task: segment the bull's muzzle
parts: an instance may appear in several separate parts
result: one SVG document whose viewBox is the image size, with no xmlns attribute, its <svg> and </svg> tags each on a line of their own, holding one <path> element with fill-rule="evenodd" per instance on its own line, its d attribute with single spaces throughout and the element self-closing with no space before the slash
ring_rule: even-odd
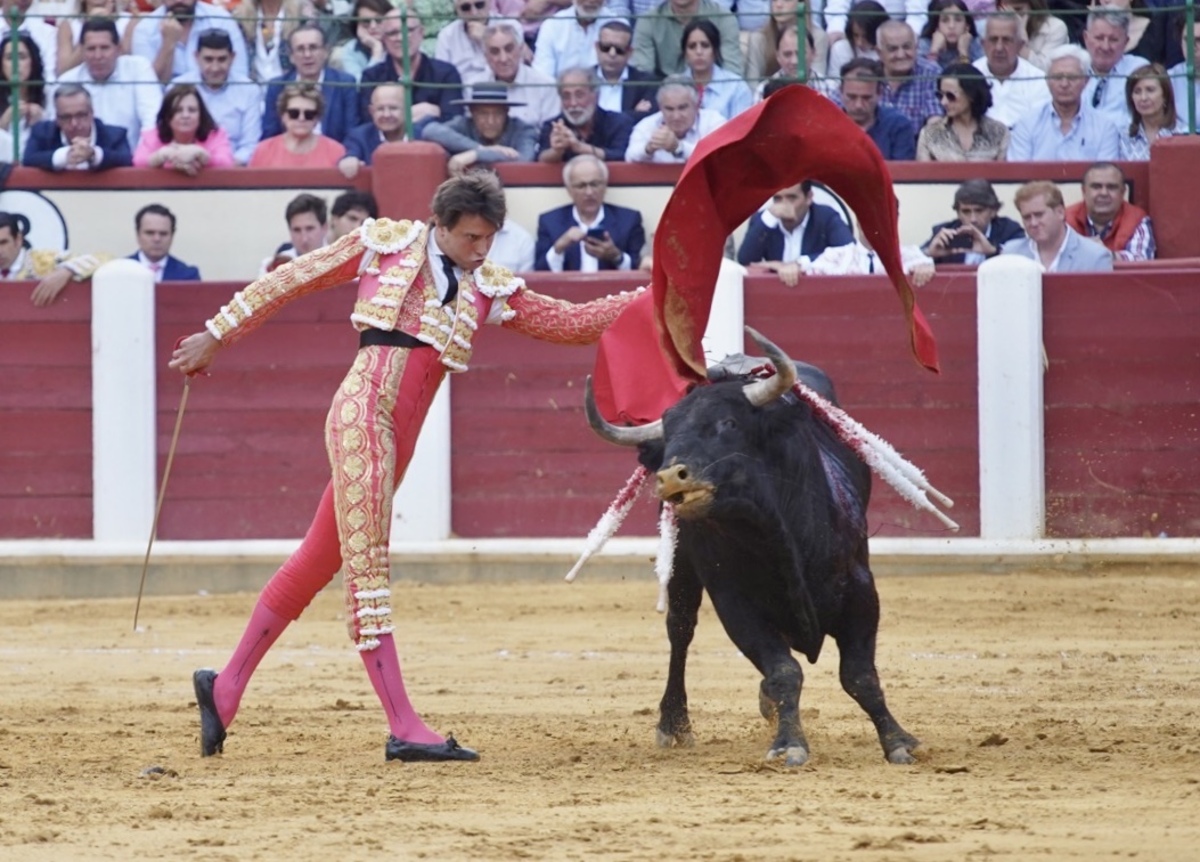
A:
<svg viewBox="0 0 1200 862">
<path fill-rule="evenodd" d="M 702 516 L 711 506 L 715 492 L 714 486 L 710 483 L 699 480 L 686 464 L 674 463 L 658 471 L 656 475 L 656 493 L 661 500 L 671 504 L 677 517 L 689 518 Z"/>
</svg>

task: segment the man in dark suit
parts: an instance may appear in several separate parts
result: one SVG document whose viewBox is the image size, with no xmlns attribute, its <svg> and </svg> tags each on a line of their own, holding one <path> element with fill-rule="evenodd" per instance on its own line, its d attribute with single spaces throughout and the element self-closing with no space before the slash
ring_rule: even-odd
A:
<svg viewBox="0 0 1200 862">
<path fill-rule="evenodd" d="M 622 20 L 610 20 L 602 26 L 595 46 L 598 62 L 595 70 L 600 86 L 598 103 L 600 108 L 609 111 L 626 113 L 635 122 L 657 111 L 656 94 L 660 81 L 651 73 L 643 71 L 631 66 L 633 32 L 630 26 Z"/>
<path fill-rule="evenodd" d="M 117 126 L 107 126 L 94 117 L 90 95 L 82 85 L 68 84 L 58 88 L 54 98 L 56 119 L 39 121 L 31 127 L 23 158 L 23 165 L 50 170 L 100 170 L 113 167 L 127 167 L 132 165 L 132 155 L 127 138 L 127 129 Z"/>
<path fill-rule="evenodd" d="M 408 34 L 407 39 L 409 70 L 413 81 L 412 98 L 413 139 L 419 139 L 421 126 L 430 121 L 445 122 L 462 114 L 462 106 L 455 102 L 463 98 L 461 73 L 452 65 L 420 52 L 424 31 L 419 17 L 410 11 L 407 17 Z M 402 30 L 404 26 L 400 9 L 395 9 L 384 16 L 381 28 L 381 37 L 387 57 L 382 61 L 365 69 L 361 77 L 360 113 L 366 115 L 373 90 L 378 84 L 399 82 L 404 75 L 404 55 L 405 43 Z"/>
<path fill-rule="evenodd" d="M 604 110 L 597 106 L 597 92 L 598 82 L 592 70 L 576 68 L 564 70 L 558 77 L 558 88 L 563 107 L 562 114 L 541 126 L 538 161 L 551 163 L 568 161 L 579 155 L 589 154 L 608 161 L 623 161 L 634 122 L 629 115 Z"/>
<path fill-rule="evenodd" d="M 999 253 L 1005 242 L 1025 236 L 1025 231 L 1017 221 L 997 215 L 1001 204 L 991 184 L 986 179 L 971 179 L 959 186 L 954 197 L 954 210 L 958 216 L 955 220 L 938 224 L 933 227 L 931 238 L 922 246 L 922 251 L 939 263 L 962 263 L 977 265 Z"/>
<path fill-rule="evenodd" d="M 371 121 L 354 128 L 345 139 L 346 155 L 338 162 L 338 167 L 347 178 L 354 178 L 362 166 L 371 164 L 374 151 L 384 142 L 396 142 L 405 140 L 404 91 L 402 85 L 386 83 L 373 88 L 368 111 Z"/>
<path fill-rule="evenodd" d="M 738 261 L 743 265 L 776 272 L 787 286 L 795 286 L 800 270 L 797 262 L 801 256 L 814 260 L 828 248 L 845 246 L 854 242 L 853 232 L 834 208 L 813 202 L 812 181 L 806 180 L 797 185 L 780 190 L 773 196 L 768 208 L 754 215 L 749 222 L 747 232 L 738 253 Z"/>
<path fill-rule="evenodd" d="M 604 162 L 594 155 L 584 154 L 569 161 L 564 168 L 564 183 L 573 203 L 542 214 L 539 218 L 535 255 L 535 270 L 595 272 L 599 270 L 630 270 L 638 267 L 646 238 L 641 213 L 635 210 L 604 203 L 607 188 L 608 170 Z"/>
<path fill-rule="evenodd" d="M 139 250 L 128 257 L 149 269 L 153 273 L 157 284 L 166 281 L 195 281 L 201 278 L 198 268 L 187 264 L 169 254 L 176 228 L 176 217 L 170 210 L 160 204 L 150 204 L 139 210 L 135 217 L 136 234 Z"/>
<path fill-rule="evenodd" d="M 294 68 L 291 72 L 268 83 L 262 122 L 262 139 L 283 133 L 282 122 L 276 107 L 279 96 L 286 85 L 297 81 L 318 84 L 321 88 L 326 103 L 320 122 L 320 130 L 323 135 L 339 142 L 343 141 L 351 129 L 360 124 L 359 104 L 356 79 L 352 76 L 327 66 L 329 53 L 324 32 L 314 23 L 305 23 L 297 27 L 289 36 L 290 58 Z"/>
</svg>

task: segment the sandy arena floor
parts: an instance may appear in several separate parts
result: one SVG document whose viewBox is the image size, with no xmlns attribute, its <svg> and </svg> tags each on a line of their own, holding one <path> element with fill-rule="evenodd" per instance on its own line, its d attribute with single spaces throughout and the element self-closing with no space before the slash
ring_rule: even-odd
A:
<svg viewBox="0 0 1200 862">
<path fill-rule="evenodd" d="M 689 691 L 698 747 L 664 752 L 653 741 L 668 648 L 651 583 L 588 582 L 586 571 L 577 584 L 396 585 L 401 647 L 412 696 L 432 724 L 483 752 L 480 764 L 385 764 L 383 719 L 341 622 L 338 594 L 326 592 L 268 655 L 245 699 L 222 756 L 202 761 L 190 677 L 194 667 L 224 663 L 253 605 L 253 595 L 146 600 L 141 634 L 131 632 L 133 601 L 0 603 L 0 859 L 5 860 L 506 860 L 805 860 L 871 862 L 953 860 L 1200 860 L 1200 574 L 962 576 L 883 579 L 879 669 L 893 712 L 923 743 L 915 767 L 886 765 L 869 722 L 838 686 L 833 645 L 808 672 L 802 703 L 813 759 L 796 771 L 761 762 L 771 738 L 757 711 L 757 673 L 729 644 L 707 604 L 692 654 Z"/>
</svg>

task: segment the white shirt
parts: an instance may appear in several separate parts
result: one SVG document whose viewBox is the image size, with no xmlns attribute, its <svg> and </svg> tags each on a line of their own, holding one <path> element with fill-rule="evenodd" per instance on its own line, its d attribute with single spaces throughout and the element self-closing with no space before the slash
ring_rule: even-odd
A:
<svg viewBox="0 0 1200 862">
<path fill-rule="evenodd" d="M 539 130 L 543 124 L 553 119 L 563 112 L 555 79 L 529 66 L 521 64 L 513 81 L 509 86 L 509 99 L 514 102 L 524 102 L 522 106 L 509 108 L 509 115 L 520 119 Z M 496 81 L 489 67 L 485 81 Z"/>
<path fill-rule="evenodd" d="M 437 226 L 430 224 L 429 228 L 426 249 L 429 265 L 438 295 L 444 303 L 449 287 L 449 279 L 444 271 L 442 259 L 443 254 L 437 243 L 436 236 Z M 487 318 L 484 322 L 488 324 L 501 324 L 504 319 L 503 315 L 506 308 L 506 304 L 502 297 L 493 301 Z M 460 282 L 460 290 L 464 271 L 451 260 L 453 271 Z M 489 253 L 488 260 L 492 259 Z"/>
<path fill-rule="evenodd" d="M 263 14 L 260 6 L 256 19 L 256 40 L 254 55 L 253 75 L 256 81 L 265 83 L 284 75 L 280 50 L 281 34 L 286 22 L 284 18 L 284 10 L 283 5 L 277 13 L 270 44 L 267 44 L 263 37 Z"/>
<path fill-rule="evenodd" d="M 582 239 L 579 243 L 580 259 L 580 272 L 589 273 L 599 272 L 599 260 L 587 252 Z M 594 226 L 602 224 L 605 216 L 605 208 L 601 205 L 594 220 L 589 223 L 584 221 L 582 216 L 576 207 L 572 207 L 572 217 L 577 225 L 585 230 Z M 547 264 L 550 270 L 556 272 L 562 272 L 564 267 L 565 253 L 560 255 L 552 245 L 546 252 L 545 256 Z M 630 256 L 624 252 L 620 261 L 615 268 L 619 270 L 628 270 L 632 268 Z"/>
<path fill-rule="evenodd" d="M 468 37 L 463 19 L 458 19 L 443 27 L 438 33 L 435 47 L 434 58 L 454 65 L 459 72 L 464 87 L 478 82 L 494 80 L 482 46 Z M 524 45 L 524 34 L 514 27 L 520 45 Z M 502 20 L 494 19 L 488 23 L 506 23 Z"/>
<path fill-rule="evenodd" d="M 141 56 L 123 55 L 118 58 L 114 72 L 107 81 L 98 82 L 93 79 L 86 65 L 82 64 L 64 73 L 59 80 L 59 85 L 73 83 L 82 84 L 91 96 L 94 115 L 106 125 L 125 127 L 131 151 L 135 150 L 142 130 L 155 127 L 162 100 L 162 90 L 150 62 Z M 53 97 L 47 99 L 48 113 L 52 113 Z"/>
<path fill-rule="evenodd" d="M 1064 251 L 1070 236 L 1071 228 L 1066 226 L 1062 241 L 1049 265 L 1042 264 L 1042 259 L 1040 250 L 1035 241 L 1031 238 L 1026 238 L 1032 254 L 1032 259 L 1042 267 L 1044 272 L 1049 273 L 1057 272 Z"/>
<path fill-rule="evenodd" d="M 887 274 L 878 253 L 859 242 L 843 246 L 828 248 L 815 259 L 811 260 L 807 257 L 800 257 L 798 262 L 803 273 L 817 275 L 874 274 Z M 901 246 L 901 257 L 904 274 L 910 275 L 918 265 L 927 264 L 931 265 L 935 262 L 926 255 L 916 246 Z"/>
<path fill-rule="evenodd" d="M 765 209 L 759 214 L 763 223 L 768 229 L 778 229 L 784 238 L 784 245 L 782 262 L 790 262 L 798 260 L 801 256 L 802 241 L 807 227 L 811 219 L 811 209 L 806 213 L 804 219 L 791 230 L 786 229 L 777 217 Z"/>
<path fill-rule="evenodd" d="M 55 170 L 90 170 L 100 164 L 103 158 L 103 149 L 97 145 L 97 137 L 95 125 L 93 124 L 90 135 L 89 142 L 93 148 L 93 155 L 90 164 L 79 164 L 68 167 L 67 159 L 70 148 L 69 144 L 55 150 L 52 156 L 52 165 Z"/>
<path fill-rule="evenodd" d="M 696 121 L 680 141 L 678 151 L 673 154 L 660 149 L 654 151 L 653 155 L 647 155 L 646 147 L 654 131 L 663 124 L 662 113 L 658 112 L 644 118 L 634 126 L 624 160 L 631 162 L 680 164 L 689 158 L 700 139 L 725 123 L 725 118 L 715 111 L 699 109 Z"/>
<path fill-rule="evenodd" d="M 600 109 L 620 114 L 623 110 L 623 83 L 629 78 L 628 65 L 622 70 L 621 75 L 617 83 L 609 83 L 604 77 L 602 72 L 596 63 L 589 64 L 599 81 L 597 104 Z"/>
<path fill-rule="evenodd" d="M 558 11 L 542 23 L 538 32 L 533 67 L 544 74 L 554 78 L 564 70 L 574 68 L 587 68 L 595 63 L 595 44 L 598 40 L 600 28 L 614 18 L 614 14 L 607 5 L 600 10 L 596 18 L 586 23 L 578 18 L 578 9 L 572 5 Z"/>
<path fill-rule="evenodd" d="M 1019 57 L 1013 74 L 1004 79 L 998 79 L 989 72 L 985 55 L 972 64 L 987 78 L 991 92 L 993 103 L 986 115 L 1011 128 L 1021 116 L 1032 108 L 1050 100 L 1050 93 L 1045 80 L 1045 73 L 1028 61 Z"/>
<path fill-rule="evenodd" d="M 218 6 L 204 2 L 197 2 L 194 11 L 195 16 L 186 40 L 175 46 L 171 72 L 172 78 L 187 71 L 198 70 L 198 64 L 195 58 L 200 34 L 209 29 L 220 29 L 229 34 L 234 50 L 232 72 L 249 77 L 248 52 L 243 31 L 229 12 Z M 141 16 L 136 26 L 131 46 L 131 53 L 144 58 L 153 64 L 162 44 L 160 26 L 166 11 L 166 6 L 160 6 L 152 12 Z"/>
<path fill-rule="evenodd" d="M 495 235 L 488 256 L 490 260 L 515 272 L 527 272 L 534 270 L 535 254 L 535 241 L 531 234 L 510 218 L 506 218 L 502 227 Z"/>
</svg>

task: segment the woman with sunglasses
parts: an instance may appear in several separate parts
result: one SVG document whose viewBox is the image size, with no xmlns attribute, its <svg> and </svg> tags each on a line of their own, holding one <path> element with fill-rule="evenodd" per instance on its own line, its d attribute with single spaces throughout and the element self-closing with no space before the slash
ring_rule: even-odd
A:
<svg viewBox="0 0 1200 862">
<path fill-rule="evenodd" d="M 180 84 L 168 91 L 158 112 L 156 126 L 142 132 L 132 160 L 135 167 L 159 167 L 180 172 L 188 176 L 196 176 L 206 167 L 233 167 L 235 162 L 230 141 L 226 133 L 217 126 L 194 85 Z"/>
<path fill-rule="evenodd" d="M 721 114 L 727 121 L 753 105 L 753 94 L 743 79 L 722 67 L 721 38 L 718 28 L 708 19 L 694 18 L 682 29 L 681 46 L 687 76 L 695 82 L 700 107 Z"/>
<path fill-rule="evenodd" d="M 17 42 L 17 74 L 15 79 L 11 79 L 13 64 L 13 42 L 6 37 L 0 55 L 0 106 L 0 128 L 19 140 L 23 153 L 31 126 L 45 118 L 47 103 L 44 83 L 45 74 L 40 50 L 30 35 L 21 33 Z M 12 141 L 9 137 L 0 160 L 12 160 Z M 20 84 L 15 90 L 9 87 L 9 80 L 14 80 Z"/>
<path fill-rule="evenodd" d="M 1009 130 L 1004 124 L 985 115 L 993 102 L 987 80 L 979 70 L 967 63 L 955 63 L 946 68 L 938 80 L 938 97 L 946 116 L 929 121 L 920 132 L 917 145 L 917 161 L 1005 161 L 1009 140 Z"/>
<path fill-rule="evenodd" d="M 317 132 L 316 128 L 324 110 L 324 99 L 320 86 L 308 83 L 292 83 L 284 87 L 277 101 L 277 109 L 284 129 L 284 133 L 264 139 L 255 149 L 248 164 L 249 167 L 273 167 L 290 168 L 313 167 L 335 167 L 346 152 L 342 144 Z"/>
<path fill-rule="evenodd" d="M 975 23 L 969 12 L 964 0 L 931 0 L 928 7 L 927 21 L 920 34 L 917 53 L 935 62 L 944 69 L 959 61 L 973 62 L 983 56 L 982 46 L 978 36 Z"/>
<path fill-rule="evenodd" d="M 1133 120 L 1127 129 L 1123 129 L 1119 141 L 1120 159 L 1130 161 L 1149 161 L 1151 147 L 1155 141 L 1176 135 L 1187 135 L 1188 129 L 1187 122 L 1178 116 L 1173 91 L 1164 68 L 1158 64 L 1148 64 L 1132 72 L 1126 82 L 1126 100 L 1129 113 Z"/>
</svg>

